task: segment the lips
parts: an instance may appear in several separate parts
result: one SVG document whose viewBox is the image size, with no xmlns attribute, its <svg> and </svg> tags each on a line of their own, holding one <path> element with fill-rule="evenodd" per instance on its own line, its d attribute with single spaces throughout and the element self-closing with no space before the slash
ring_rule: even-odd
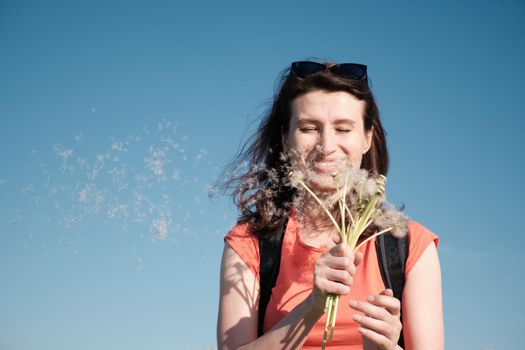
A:
<svg viewBox="0 0 525 350">
<path fill-rule="evenodd" d="M 314 161 L 313 163 L 313 167 L 316 171 L 325 172 L 329 172 L 331 173 L 338 170 L 340 162 L 335 160 L 323 160 L 321 161 Z"/>
</svg>

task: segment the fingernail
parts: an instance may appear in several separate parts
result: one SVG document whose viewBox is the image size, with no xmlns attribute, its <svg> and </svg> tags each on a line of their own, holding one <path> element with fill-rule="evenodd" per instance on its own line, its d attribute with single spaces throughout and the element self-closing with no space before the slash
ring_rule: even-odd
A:
<svg viewBox="0 0 525 350">
<path fill-rule="evenodd" d="M 362 317 L 361 316 L 356 314 L 356 315 L 353 316 L 353 319 L 356 321 L 361 321 L 362 319 Z"/>
<path fill-rule="evenodd" d="M 352 299 L 349 303 L 350 306 L 352 307 L 356 307 L 357 306 L 357 302 L 353 300 Z"/>
<path fill-rule="evenodd" d="M 373 302 L 375 299 L 375 297 L 373 296 L 369 296 L 367 300 L 371 302 Z"/>
<path fill-rule="evenodd" d="M 361 328 L 358 328 L 359 333 L 364 334 L 366 333 L 366 329 L 359 327 Z"/>
</svg>

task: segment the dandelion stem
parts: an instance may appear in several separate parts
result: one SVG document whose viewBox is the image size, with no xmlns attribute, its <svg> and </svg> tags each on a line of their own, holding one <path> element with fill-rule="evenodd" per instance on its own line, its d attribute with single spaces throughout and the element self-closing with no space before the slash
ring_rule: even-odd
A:
<svg viewBox="0 0 525 350">
<path fill-rule="evenodd" d="M 341 219 L 341 231 L 339 232 L 342 243 L 346 241 L 346 230 L 344 210 L 344 204 L 342 200 L 341 199 L 337 202 L 339 202 L 339 209 L 341 214 L 342 212 Z"/>
<path fill-rule="evenodd" d="M 330 211 L 318 197 L 302 180 L 298 180 L 299 184 L 311 195 L 322 208 L 326 213 L 332 222 L 339 232 L 341 231 L 341 230 L 337 222 L 333 216 L 330 212 Z"/>
<path fill-rule="evenodd" d="M 372 239 L 378 236 L 391 230 L 394 227 L 390 227 L 383 230 L 372 235 L 361 242 L 355 249 L 355 251 L 359 250 L 361 247 L 362 246 Z"/>
<path fill-rule="evenodd" d="M 383 175 L 376 178 L 377 189 L 371 197 L 363 198 L 364 194 L 363 183 L 359 183 L 356 188 L 357 198 L 354 216 L 346 202 L 348 187 L 349 174 L 347 173 L 345 177 L 344 183 L 342 191 L 336 182 L 337 203 L 339 208 L 339 214 L 341 215 L 340 226 L 330 211 L 316 194 L 301 180 L 297 179 L 297 181 L 312 197 L 323 209 L 338 231 L 341 239 L 341 244 L 346 244 L 355 251 L 359 250 L 361 246 L 373 238 L 392 229 L 391 227 L 376 233 L 366 239 L 357 246 L 357 243 L 360 237 L 368 228 L 372 223 L 378 211 L 376 207 L 384 196 L 386 179 Z M 325 302 L 325 308 L 326 318 L 322 343 L 322 350 L 326 348 L 327 341 L 331 341 L 336 323 L 339 299 L 340 296 L 335 294 L 327 294 Z M 348 224 L 345 216 L 348 215 L 350 221 Z"/>
<path fill-rule="evenodd" d="M 346 211 L 350 218 L 352 226 L 353 224 L 354 226 L 354 219 L 352 215 L 351 211 L 347 205 L 346 202 L 344 203 Z"/>
<path fill-rule="evenodd" d="M 340 212 L 342 223 L 341 227 L 342 229 L 341 233 L 341 238 L 342 242 L 346 242 L 346 228 L 345 221 L 346 213 L 344 207 L 345 209 L 346 203 L 346 198 L 348 179 L 348 173 L 346 173 L 343 189 L 342 199 L 340 195 L 340 201 L 341 205 L 340 208 Z"/>
</svg>

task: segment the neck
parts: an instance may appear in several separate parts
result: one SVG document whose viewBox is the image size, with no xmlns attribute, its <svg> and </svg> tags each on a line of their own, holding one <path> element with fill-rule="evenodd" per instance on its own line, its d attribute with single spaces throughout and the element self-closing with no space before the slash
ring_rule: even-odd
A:
<svg viewBox="0 0 525 350">
<path fill-rule="evenodd" d="M 320 236 L 331 236 L 339 237 L 339 233 L 331 220 L 323 208 L 319 204 L 319 203 L 309 196 L 304 196 L 296 206 L 297 212 L 299 216 L 303 232 L 311 237 Z M 318 194 L 319 199 L 325 203 L 330 203 L 330 198 L 331 194 L 324 196 Z M 330 207 L 331 205 L 324 204 Z"/>
</svg>

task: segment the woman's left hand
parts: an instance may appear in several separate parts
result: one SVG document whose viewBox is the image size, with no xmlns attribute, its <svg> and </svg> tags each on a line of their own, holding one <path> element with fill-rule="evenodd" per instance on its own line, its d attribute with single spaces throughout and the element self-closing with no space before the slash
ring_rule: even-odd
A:
<svg viewBox="0 0 525 350">
<path fill-rule="evenodd" d="M 369 296 L 368 301 L 360 301 L 352 300 L 348 303 L 352 308 L 363 313 L 363 315 L 357 314 L 353 316 L 354 321 L 360 324 L 359 331 L 363 340 L 364 350 L 392 350 L 397 349 L 397 343 L 399 339 L 402 328 L 400 317 L 401 305 L 399 300 L 393 296 L 392 290 L 386 289 L 378 295 Z"/>
</svg>

